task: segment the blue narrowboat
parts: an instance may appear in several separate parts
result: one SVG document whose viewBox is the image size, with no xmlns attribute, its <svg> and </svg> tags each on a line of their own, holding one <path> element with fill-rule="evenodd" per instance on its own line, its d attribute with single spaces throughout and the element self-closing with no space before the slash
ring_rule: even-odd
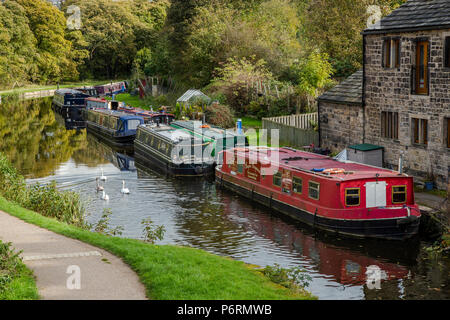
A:
<svg viewBox="0 0 450 320">
<path fill-rule="evenodd" d="M 90 96 L 80 91 L 69 89 L 60 89 L 55 91 L 52 104 L 53 110 L 63 118 L 67 129 L 81 129 L 86 127 L 86 123 L 83 118 L 83 111 L 85 107 L 85 100 Z"/>
<path fill-rule="evenodd" d="M 88 133 L 92 133 L 101 139 L 116 147 L 132 147 L 136 136 L 137 128 L 144 123 L 144 119 L 142 117 L 129 115 L 125 113 L 113 110 L 99 109 L 87 110 L 87 127 Z"/>
</svg>

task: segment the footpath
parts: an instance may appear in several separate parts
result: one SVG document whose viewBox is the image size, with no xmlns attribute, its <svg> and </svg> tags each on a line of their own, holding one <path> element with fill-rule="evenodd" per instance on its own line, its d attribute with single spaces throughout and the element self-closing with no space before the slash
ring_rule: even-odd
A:
<svg viewBox="0 0 450 320">
<path fill-rule="evenodd" d="M 68 238 L 25 222 L 0 211 L 0 241 L 5 242 L 11 242 L 14 248 L 20 252 L 26 266 L 34 272 L 40 298 L 46 300 L 146 300 L 145 288 L 140 282 L 134 271 L 120 259 L 106 251 L 73 239 Z"/>
</svg>

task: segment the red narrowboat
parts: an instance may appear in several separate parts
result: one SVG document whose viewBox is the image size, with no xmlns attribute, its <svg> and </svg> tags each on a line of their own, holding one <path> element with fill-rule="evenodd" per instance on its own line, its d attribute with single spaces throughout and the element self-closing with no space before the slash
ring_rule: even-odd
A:
<svg viewBox="0 0 450 320">
<path fill-rule="evenodd" d="M 343 162 L 322 155 L 286 148 L 249 147 L 231 149 L 223 152 L 223 161 L 216 169 L 216 180 L 219 185 L 236 192 L 259 203 L 320 229 L 347 236 L 362 238 L 374 238 L 394 240 L 404 240 L 415 236 L 418 232 L 421 213 L 414 199 L 413 178 L 408 175 L 385 169 L 347 161 Z"/>
</svg>

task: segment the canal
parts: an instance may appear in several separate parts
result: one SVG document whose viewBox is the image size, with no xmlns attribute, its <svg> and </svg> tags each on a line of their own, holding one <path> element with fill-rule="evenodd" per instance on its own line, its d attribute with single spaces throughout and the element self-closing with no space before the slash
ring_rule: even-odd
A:
<svg viewBox="0 0 450 320">
<path fill-rule="evenodd" d="M 174 179 L 141 166 L 131 156 L 112 148 L 84 132 L 67 131 L 52 111 L 50 98 L 32 101 L 3 102 L 0 108 L 0 149 L 27 179 L 28 183 L 48 183 L 54 180 L 60 188 L 79 192 L 85 201 L 90 223 L 98 222 L 104 209 L 112 209 L 111 227 L 123 226 L 123 237 L 141 238 L 143 230 L 141 221 L 149 218 L 157 225 L 163 225 L 167 231 L 163 240 L 157 243 L 195 247 L 223 256 L 262 266 L 278 264 L 284 267 L 301 267 L 308 271 L 312 279 L 309 290 L 321 299 L 450 299 L 450 260 L 430 254 L 426 249 L 431 244 L 421 238 L 404 243 L 377 241 L 350 240 L 315 232 L 308 227 L 279 215 L 215 186 L 214 181 L 206 179 Z M 374 265 L 381 269 L 384 279 L 379 290 L 369 288 L 366 283 L 366 269 Z M 108 179 L 104 186 L 111 200 L 104 202 L 96 191 L 96 177 L 100 177 L 102 169 Z M 130 190 L 130 195 L 121 195 L 122 180 Z"/>
</svg>

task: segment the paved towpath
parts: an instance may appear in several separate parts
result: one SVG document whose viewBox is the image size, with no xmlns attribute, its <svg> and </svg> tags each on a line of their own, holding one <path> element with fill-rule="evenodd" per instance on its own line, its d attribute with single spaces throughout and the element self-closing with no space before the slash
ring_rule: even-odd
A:
<svg viewBox="0 0 450 320">
<path fill-rule="evenodd" d="M 140 283 L 137 275 L 121 260 L 108 252 L 76 240 L 65 237 L 25 222 L 0 211 L 0 240 L 4 242 L 11 242 L 16 250 L 22 250 L 22 257 L 26 265 L 34 272 L 40 297 L 46 300 L 141 300 L 146 299 L 144 286 Z"/>
</svg>

